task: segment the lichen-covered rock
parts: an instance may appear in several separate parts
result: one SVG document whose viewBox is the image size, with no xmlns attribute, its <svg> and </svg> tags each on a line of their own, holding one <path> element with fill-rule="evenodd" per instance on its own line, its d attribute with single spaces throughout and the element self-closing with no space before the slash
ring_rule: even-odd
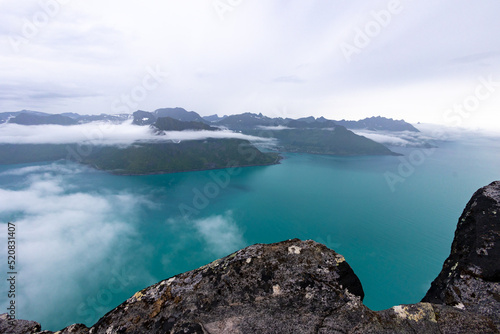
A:
<svg viewBox="0 0 500 334">
<path fill-rule="evenodd" d="M 17 334 L 29 334 L 36 333 L 40 332 L 41 328 L 40 324 L 34 321 L 20 320 L 10 320 L 7 313 L 3 313 L 5 314 L 0 314 L 0 333 Z"/>
<path fill-rule="evenodd" d="M 90 330 L 90 334 L 107 333 L 202 333 L 206 334 L 287 333 L 415 333 L 495 333 L 497 328 L 490 318 L 449 306 L 424 303 L 396 306 L 388 310 L 375 312 L 362 305 L 363 290 L 357 277 L 342 256 L 322 245 L 310 240 L 304 241 L 294 239 L 270 245 L 253 245 L 198 269 L 174 277 L 154 285 L 137 293 L 101 319 Z"/>
<path fill-rule="evenodd" d="M 89 332 L 89 328 L 86 326 L 82 324 L 74 324 L 67 327 L 62 330 L 57 332 L 57 334 L 88 334 Z"/>
<path fill-rule="evenodd" d="M 383 330 L 371 330 L 371 323 L 358 333 L 424 333 L 455 334 L 462 333 L 466 334 L 481 333 L 497 333 L 496 327 L 490 318 L 479 315 L 452 307 L 421 302 L 416 304 L 404 305 L 395 306 L 387 310 L 376 312 L 384 325 Z"/>
<path fill-rule="evenodd" d="M 6 313 L 4 314 L 0 314 L 0 334 L 66 334 L 88 334 L 89 328 L 82 324 L 74 324 L 67 327 L 62 330 L 55 333 L 47 330 L 41 331 L 41 325 L 35 321 L 19 320 L 9 320 Z"/>
<path fill-rule="evenodd" d="M 480 189 L 472 196 L 459 220 L 450 255 L 444 264 L 441 272 L 433 282 L 423 301 L 440 304 L 444 304 L 463 309 L 489 317 L 500 327 L 500 192 L 500 181 L 496 181 L 487 186 Z"/>
<path fill-rule="evenodd" d="M 330 316 L 333 310 L 343 310 L 350 314 L 350 308 L 360 308 L 370 312 L 361 302 L 364 295 L 360 281 L 342 256 L 320 244 L 313 241 L 303 241 L 296 239 L 268 245 L 253 245 L 198 269 L 168 279 L 139 292 L 105 316 L 91 329 L 90 333 L 104 333 L 108 330 L 123 333 L 281 333 L 291 332 L 302 333 L 316 332 L 326 317 Z"/>
</svg>

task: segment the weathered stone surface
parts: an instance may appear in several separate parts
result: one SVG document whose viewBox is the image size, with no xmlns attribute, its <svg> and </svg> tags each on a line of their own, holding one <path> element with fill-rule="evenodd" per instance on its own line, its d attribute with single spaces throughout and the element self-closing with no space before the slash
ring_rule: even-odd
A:
<svg viewBox="0 0 500 334">
<path fill-rule="evenodd" d="M 421 303 L 395 306 L 387 310 L 376 312 L 369 309 L 362 303 L 364 295 L 361 283 L 343 256 L 313 241 L 290 240 L 268 245 L 259 244 L 248 247 L 198 269 L 178 275 L 140 291 L 103 317 L 90 329 L 83 325 L 72 325 L 56 334 L 167 333 L 171 334 L 190 333 L 218 334 L 275 333 L 425 333 L 499 333 L 500 300 L 499 295 L 499 234 L 500 182 L 495 182 L 475 193 L 459 221 L 450 256 L 446 261 L 442 271 Z M 33 333 L 40 330 L 40 324 L 17 319 L 11 326 L 5 315 L 0 315 L 0 333 Z"/>
<path fill-rule="evenodd" d="M 86 326 L 82 324 L 74 324 L 67 327 L 61 331 L 57 332 L 57 334 L 88 334 L 89 332 L 89 328 Z"/>
<path fill-rule="evenodd" d="M 459 220 L 450 255 L 444 264 L 441 272 L 433 282 L 423 301 L 453 306 L 489 317 L 500 327 L 500 207 L 500 181 L 496 181 L 487 186 L 480 189 L 472 196 Z"/>
<path fill-rule="evenodd" d="M 25 334 L 38 333 L 41 329 L 41 325 L 35 321 L 19 320 L 9 320 L 7 313 L 3 313 L 5 314 L 0 314 L 0 333 L 19 334 Z"/>
<path fill-rule="evenodd" d="M 303 241 L 296 239 L 275 244 L 265 245 L 253 245 L 198 269 L 161 282 L 137 293 L 127 301 L 105 316 L 91 329 L 90 333 L 103 333 L 110 329 L 127 333 L 161 332 L 172 333 L 279 333 L 291 332 L 304 333 L 313 332 L 333 310 L 341 309 L 351 304 L 366 308 L 360 303 L 364 295 L 360 281 L 342 256 L 320 244 L 313 241 Z"/>
<path fill-rule="evenodd" d="M 7 314 L 0 314 L 0 333 L 11 334 L 54 334 L 54 332 L 45 330 L 41 332 L 41 325 L 35 321 L 17 320 L 10 320 L 7 318 Z M 55 333 L 56 334 L 89 334 L 89 328 L 82 324 L 74 324 L 67 327 L 62 330 Z"/>
<path fill-rule="evenodd" d="M 304 241 L 295 239 L 269 245 L 253 245 L 196 270 L 182 274 L 161 282 L 137 293 L 105 316 L 88 333 L 209 333 L 213 334 L 234 333 L 457 333 L 494 333 L 497 329 L 490 318 L 482 316 L 449 306 L 424 303 L 412 305 L 400 305 L 381 312 L 372 311 L 362 304 L 363 292 L 360 281 L 342 256 L 320 244 L 310 240 Z"/>
<path fill-rule="evenodd" d="M 395 306 L 390 309 L 377 312 L 380 318 L 382 323 L 386 323 L 382 331 L 372 331 L 370 325 L 366 327 L 366 330 L 359 331 L 358 333 L 437 333 L 441 334 L 474 333 L 497 333 L 496 327 L 490 318 L 482 316 L 448 306 L 420 302 L 422 303 Z"/>
</svg>

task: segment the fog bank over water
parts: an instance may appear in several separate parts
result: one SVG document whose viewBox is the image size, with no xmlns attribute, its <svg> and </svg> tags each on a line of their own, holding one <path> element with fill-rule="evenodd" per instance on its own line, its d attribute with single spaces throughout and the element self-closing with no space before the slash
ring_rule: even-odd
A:
<svg viewBox="0 0 500 334">
<path fill-rule="evenodd" d="M 10 123 L 0 124 L 0 144 L 71 144 L 94 145 L 109 145 L 128 146 L 138 142 L 176 142 L 192 140 L 204 140 L 210 138 L 234 138 L 248 140 L 264 149 L 272 149 L 278 142 L 273 138 L 264 138 L 235 132 L 225 129 L 217 131 L 196 130 L 174 131 L 169 131 L 161 135 L 155 134 L 154 130 L 148 126 L 140 126 L 132 124 L 130 120 L 121 123 L 114 123 L 101 121 L 68 126 L 58 125 L 33 125 L 29 126 Z M 413 124 L 420 132 L 403 131 L 399 132 L 389 131 L 352 130 L 357 134 L 388 146 L 399 147 L 424 147 L 430 145 L 434 146 L 441 141 L 464 141 L 468 142 L 493 141 L 500 139 L 500 132 L 493 130 L 478 129 L 455 127 L 450 127 L 434 124 Z M 260 127 L 266 130 L 280 131 L 289 128 L 282 126 L 277 127 Z"/>
<path fill-rule="evenodd" d="M 76 312 L 84 320 L 89 319 L 94 320 L 96 315 L 108 309 L 114 296 L 122 295 L 129 287 L 150 283 L 156 280 L 146 271 L 141 270 L 140 255 L 147 251 L 148 246 L 137 244 L 138 230 L 136 226 L 138 208 L 149 203 L 144 197 L 129 192 L 95 191 L 88 192 L 78 188 L 72 182 L 89 169 L 73 164 L 55 164 L 14 168 L 0 173 L 0 178 L 5 177 L 19 181 L 15 188 L 0 187 L 0 209 L 2 221 L 11 221 L 16 224 L 17 247 L 19 255 L 18 264 L 19 278 L 16 298 L 19 316 L 42 319 L 60 318 L 44 323 L 45 328 L 54 324 L 73 320 Z M 68 305 L 72 308 L 61 307 L 56 310 L 54 305 Z M 6 253 L 2 253 L 0 257 L 4 263 Z M 5 291 L 6 285 L 1 285 L 3 296 Z M 76 305 L 70 301 L 79 301 Z"/>
<path fill-rule="evenodd" d="M 228 130 L 212 131 L 208 131 L 204 130 L 200 131 L 170 131 L 163 135 L 156 135 L 150 127 L 134 125 L 129 120 L 120 124 L 105 122 L 95 122 L 83 124 L 67 126 L 57 125 L 36 125 L 28 126 L 9 123 L 0 124 L 0 144 L 71 144 L 75 143 L 97 145 L 130 145 L 137 141 L 146 142 L 180 141 L 191 140 L 202 140 L 210 138 L 233 138 L 249 140 L 253 142 L 268 142 L 272 140 L 263 138 L 236 133 Z"/>
<path fill-rule="evenodd" d="M 441 141 L 461 141 L 473 143 L 477 143 L 483 141 L 487 142 L 500 140 L 500 132 L 495 130 L 454 127 L 450 127 L 434 124 L 412 124 L 421 132 L 399 131 L 401 132 L 387 131 L 353 130 L 356 134 L 363 136 L 380 143 L 389 146 L 412 147 L 420 147 L 428 145 L 437 145 Z"/>
</svg>

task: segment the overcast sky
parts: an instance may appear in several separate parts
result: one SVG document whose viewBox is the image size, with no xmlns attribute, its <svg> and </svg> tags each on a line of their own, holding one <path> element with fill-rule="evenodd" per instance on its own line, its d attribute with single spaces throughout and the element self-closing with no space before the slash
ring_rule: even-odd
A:
<svg viewBox="0 0 500 334">
<path fill-rule="evenodd" d="M 0 0 L 0 112 L 28 109 L 53 113 L 74 112 L 85 114 L 132 112 L 138 109 L 153 110 L 163 107 L 180 107 L 196 111 L 202 115 L 253 112 L 275 117 L 324 116 L 331 119 L 357 119 L 377 115 L 417 122 L 427 122 L 474 127 L 500 124 L 500 4 L 497 0 L 418 0 L 369 0 L 184 0 L 180 1 L 76 0 Z"/>
</svg>

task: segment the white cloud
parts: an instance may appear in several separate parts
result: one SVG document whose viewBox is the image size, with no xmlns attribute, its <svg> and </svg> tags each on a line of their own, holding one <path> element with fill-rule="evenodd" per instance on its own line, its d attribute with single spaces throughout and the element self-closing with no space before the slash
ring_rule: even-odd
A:
<svg viewBox="0 0 500 334">
<path fill-rule="evenodd" d="M 193 221 L 193 224 L 198 234 L 205 242 L 208 251 L 217 256 L 225 256 L 245 246 L 245 244 L 242 231 L 233 219 L 231 212 L 228 212 L 224 215 L 218 215 Z"/>
<path fill-rule="evenodd" d="M 355 130 L 354 132 L 359 135 L 380 143 L 393 146 L 410 146 L 411 143 L 407 140 L 402 138 L 396 134 L 388 132 L 382 133 L 378 132 L 362 131 Z"/>
<path fill-rule="evenodd" d="M 15 169 L 11 169 L 0 173 L 0 175 L 14 175 L 18 176 L 27 175 L 34 173 L 51 172 L 59 174 L 75 174 L 81 171 L 69 166 L 58 164 L 52 164 L 50 165 L 43 165 L 23 167 Z"/>
<path fill-rule="evenodd" d="M 428 140 L 456 141 L 460 140 L 470 142 L 486 141 L 490 142 L 494 141 L 498 143 L 500 138 L 500 132 L 495 129 L 474 128 L 458 127 L 453 127 L 422 123 L 414 126 L 421 131 L 420 138 Z"/>
<path fill-rule="evenodd" d="M 0 143 L 13 144 L 70 144 L 75 143 L 97 145 L 129 145 L 137 141 L 155 142 L 168 141 L 201 140 L 209 138 L 235 138 L 253 141 L 269 141 L 270 139 L 256 137 L 233 132 L 228 130 L 214 131 L 170 131 L 165 133 L 165 135 L 157 135 L 147 126 L 139 126 L 131 124 L 131 120 L 120 124 L 115 124 L 107 122 L 95 122 L 70 126 L 54 125 L 40 125 L 28 126 L 9 123 L 0 124 Z"/>
<path fill-rule="evenodd" d="M 500 63 L 495 35 L 491 33 L 500 29 L 496 14 L 500 8 L 498 1 L 488 0 L 473 3 L 465 0 L 421 1 L 401 1 L 402 10 L 347 63 L 340 50 L 341 43 L 354 41 L 357 30 L 374 20 L 371 13 L 388 9 L 388 1 L 272 1 L 227 1 L 232 7 L 221 20 L 211 1 L 151 1 L 134 2 L 89 0 L 84 2 L 68 1 L 60 9 L 18 53 L 13 51 L 8 39 L 13 34 L 22 34 L 23 25 L 49 1 L 27 0 L 23 1 L 3 0 L 0 16 L 0 65 L 3 81 L 0 88 L 0 110 L 11 111 L 27 108 L 50 112 L 108 113 L 114 101 L 140 83 L 147 67 L 157 65 L 170 74 L 165 83 L 134 105 L 134 109 L 153 110 L 162 107 L 181 106 L 204 114 L 232 114 L 247 111 L 268 113 L 286 105 L 291 117 L 313 115 L 336 119 L 360 119 L 368 116 L 379 115 L 412 121 L 433 122 L 441 116 L 443 110 L 473 91 L 477 77 L 499 73 Z M 484 125 L 497 118 L 500 101 L 497 94 L 478 113 L 474 125 Z"/>
<path fill-rule="evenodd" d="M 98 303 L 100 314 L 89 305 L 85 305 L 89 291 L 102 291 L 110 272 L 120 272 L 127 266 L 141 266 L 130 249 L 136 247 L 137 255 L 142 253 L 141 247 L 134 242 L 137 232 L 134 227 L 135 211 L 141 203 L 141 199 L 134 195 L 125 193 L 89 193 L 75 192 L 70 185 L 71 176 L 85 170 L 73 164 L 63 166 L 56 163 L 47 166 L 19 168 L 2 173 L 2 175 L 22 175 L 26 177 L 25 182 L 14 189 L 0 188 L 0 216 L 3 221 L 15 222 L 18 260 L 16 268 L 18 272 L 17 290 L 18 316 L 29 319 L 54 319 L 54 323 L 82 321 L 88 325 L 112 307 L 112 301 Z M 129 281 L 150 282 L 151 278 L 146 271 L 139 277 L 126 277 Z M 75 319 L 75 308 L 83 305 L 82 311 L 79 319 Z M 53 309 L 59 309 L 58 320 L 53 317 Z M 44 320 L 44 328 L 53 326 L 52 322 Z M 0 255 L 1 262 L 6 263 L 5 252 Z M 122 293 L 127 286 L 123 284 L 119 289 Z M 2 284 L 2 295 L 6 295 L 3 290 L 6 286 Z M 66 304 L 67 309 L 59 307 Z M 3 310 L 5 305 L 2 300 Z"/>
<path fill-rule="evenodd" d="M 292 128 L 285 126 L 280 125 L 278 126 L 258 126 L 257 128 L 265 130 L 269 130 L 273 131 L 274 130 L 278 131 L 281 130 L 292 129 Z"/>
<path fill-rule="evenodd" d="M 363 136 L 380 143 L 391 146 L 412 147 L 427 147 L 427 145 L 439 145 L 439 141 L 460 141 L 472 143 L 485 142 L 492 143 L 500 139 L 500 133 L 494 130 L 474 129 L 460 127 L 449 127 L 433 124 L 423 124 L 413 124 L 421 132 L 399 131 L 380 131 L 358 130 L 352 130 L 357 134 Z"/>
</svg>

